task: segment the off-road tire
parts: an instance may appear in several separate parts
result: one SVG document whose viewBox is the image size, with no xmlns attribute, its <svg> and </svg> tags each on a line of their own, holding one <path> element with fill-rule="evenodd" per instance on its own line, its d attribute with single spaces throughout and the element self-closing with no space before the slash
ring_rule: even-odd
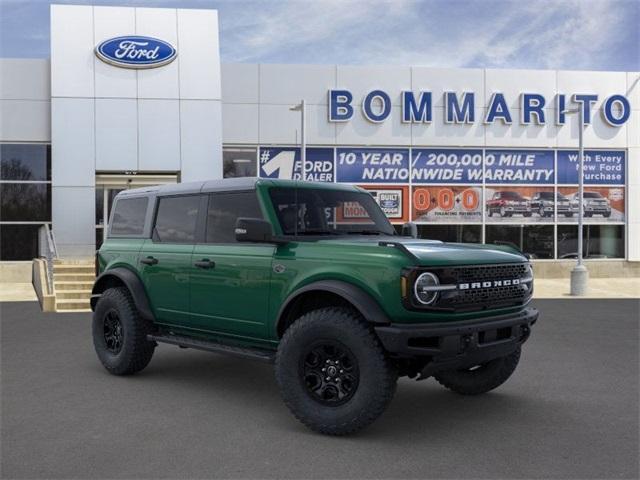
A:
<svg viewBox="0 0 640 480">
<path fill-rule="evenodd" d="M 491 391 L 504 383 L 514 372 L 518 364 L 522 350 L 519 348 L 510 355 L 492 360 L 474 370 L 455 370 L 439 372 L 433 376 L 439 383 L 450 390 L 463 395 L 478 395 Z"/>
<path fill-rule="evenodd" d="M 369 425 L 384 412 L 394 395 L 398 376 L 396 368 L 389 360 L 373 331 L 356 312 L 343 308 L 323 308 L 306 313 L 295 321 L 286 331 L 279 345 L 276 358 L 275 369 L 276 380 L 285 403 L 297 419 L 314 431 L 330 435 L 344 435 L 353 433 Z M 358 382 L 353 394 L 345 403 L 331 406 L 322 403 L 309 391 L 303 372 L 308 352 L 313 346 L 323 341 L 336 342 L 348 349 L 357 363 Z"/>
<path fill-rule="evenodd" d="M 92 328 L 93 341 L 96 352 L 102 364 L 113 375 L 128 375 L 141 371 L 147 366 L 153 355 L 156 343 L 147 340 L 147 334 L 151 332 L 152 324 L 139 315 L 132 297 L 128 289 L 123 287 L 107 289 L 101 296 L 98 301 L 93 315 Z M 104 327 L 105 317 L 110 313 L 116 312 L 118 318 L 121 325 L 122 340 L 120 350 L 116 353 L 110 351 L 105 338 Z"/>
</svg>

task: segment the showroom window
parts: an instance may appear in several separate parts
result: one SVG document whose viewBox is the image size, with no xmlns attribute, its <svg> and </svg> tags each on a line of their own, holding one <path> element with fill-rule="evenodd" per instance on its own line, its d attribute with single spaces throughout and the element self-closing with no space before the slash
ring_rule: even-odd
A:
<svg viewBox="0 0 640 480">
<path fill-rule="evenodd" d="M 480 243 L 482 238 L 482 225 L 439 225 L 431 224 L 429 225 L 418 225 L 418 237 L 427 239 L 438 240 L 445 242 L 466 243 Z"/>
<path fill-rule="evenodd" d="M 624 258 L 625 254 L 624 235 L 624 225 L 583 225 L 583 254 L 585 259 Z M 559 259 L 573 259 L 577 258 L 578 243 L 578 227 L 575 225 L 559 225 L 557 235 L 557 254 Z"/>
<path fill-rule="evenodd" d="M 554 237 L 553 233 L 554 229 L 553 225 L 486 225 L 485 240 L 487 244 L 505 245 L 513 247 L 529 255 L 534 259 L 552 259 L 554 254 Z"/>
<path fill-rule="evenodd" d="M 247 148 L 225 147 L 223 150 L 223 174 L 224 178 L 243 177 L 255 177 L 257 173 L 256 165 L 257 161 L 257 148 Z"/>
<path fill-rule="evenodd" d="M 38 255 L 38 229 L 45 223 L 51 225 L 51 146 L 42 144 L 0 144 L 0 260 L 30 260 Z"/>
<path fill-rule="evenodd" d="M 576 258 L 577 225 L 580 208 L 584 210 L 585 234 L 585 256 L 590 259 L 625 258 L 625 234 L 627 193 L 626 184 L 627 152 L 623 149 L 610 150 L 602 149 L 585 150 L 584 198 L 583 205 L 579 204 L 577 167 L 578 151 L 573 149 L 533 148 L 367 147 L 338 146 L 334 147 L 309 146 L 306 151 L 307 177 L 313 180 L 357 185 L 371 194 L 394 226 L 396 233 L 401 234 L 403 224 L 410 221 L 417 223 L 419 237 L 449 242 L 506 245 L 516 248 L 539 260 Z M 259 146 L 259 162 L 244 162 L 251 167 L 250 174 L 271 178 L 300 178 L 300 147 L 282 146 Z M 225 150 L 225 176 L 236 176 L 234 158 L 242 165 L 245 158 L 255 158 L 256 149 L 227 146 Z"/>
</svg>

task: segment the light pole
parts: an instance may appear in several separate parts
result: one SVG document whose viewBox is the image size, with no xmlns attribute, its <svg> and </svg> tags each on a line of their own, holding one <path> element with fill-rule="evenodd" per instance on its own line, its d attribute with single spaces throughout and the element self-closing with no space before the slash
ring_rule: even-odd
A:
<svg viewBox="0 0 640 480">
<path fill-rule="evenodd" d="M 300 103 L 289 108 L 290 111 L 300 111 L 301 115 L 300 139 L 301 151 L 301 176 L 303 181 L 306 180 L 306 137 L 305 126 L 306 120 L 305 101 L 303 98 Z"/>
<path fill-rule="evenodd" d="M 578 136 L 579 142 L 579 153 L 578 176 L 579 181 L 578 198 L 579 202 L 578 223 L 578 242 L 577 263 L 571 272 L 570 293 L 573 296 L 585 296 L 588 286 L 588 270 L 583 262 L 583 229 L 584 207 L 583 201 L 584 193 L 584 147 L 583 143 L 584 123 L 584 102 L 582 102 L 579 108 L 564 111 L 563 113 L 579 113 L 579 132 Z"/>
</svg>

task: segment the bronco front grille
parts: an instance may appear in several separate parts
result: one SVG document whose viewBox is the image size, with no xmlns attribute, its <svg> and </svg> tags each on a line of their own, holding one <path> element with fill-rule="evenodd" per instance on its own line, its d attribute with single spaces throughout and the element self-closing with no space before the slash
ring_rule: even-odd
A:
<svg viewBox="0 0 640 480">
<path fill-rule="evenodd" d="M 529 264 L 524 263 L 516 264 L 480 265 L 421 269 L 412 274 L 412 280 L 425 271 L 431 272 L 437 275 L 441 286 L 448 286 L 450 289 L 444 289 L 439 292 L 437 300 L 433 303 L 433 308 L 437 309 L 461 311 L 470 311 L 503 307 L 521 305 L 527 302 L 531 297 L 533 289 L 533 283 Z M 411 305 L 420 308 L 418 304 Z"/>
<path fill-rule="evenodd" d="M 491 265 L 454 267 L 446 270 L 452 270 L 448 274 L 455 279 L 456 283 L 469 282 L 475 282 L 489 280 L 495 280 L 505 278 L 520 278 L 528 275 L 528 268 L 527 264 L 522 263 L 520 264 L 509 264 Z"/>
</svg>

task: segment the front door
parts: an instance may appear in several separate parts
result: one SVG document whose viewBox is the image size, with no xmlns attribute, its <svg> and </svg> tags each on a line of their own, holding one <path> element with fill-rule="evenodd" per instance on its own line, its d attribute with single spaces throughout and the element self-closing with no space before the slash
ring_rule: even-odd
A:
<svg viewBox="0 0 640 480">
<path fill-rule="evenodd" d="M 196 240 L 196 230 L 200 203 L 207 198 L 200 195 L 159 196 L 151 239 L 146 239 L 139 256 L 139 270 L 157 322 L 161 324 L 182 327 L 190 327 L 189 303 L 191 260 Z"/>
<path fill-rule="evenodd" d="M 268 304 L 272 263 L 275 246 L 270 244 L 237 243 L 235 239 L 235 224 L 238 217 L 264 218 L 254 190 L 246 192 L 222 192 L 209 194 L 204 242 L 195 246 L 192 256 L 190 281 L 191 285 L 191 307 L 192 325 L 200 329 L 238 337 L 265 338 L 268 334 L 267 324 L 268 318 Z"/>
<path fill-rule="evenodd" d="M 129 189 L 153 185 L 159 185 L 177 183 L 177 176 L 174 174 L 149 174 L 137 173 L 100 173 L 96 175 L 95 199 L 96 205 L 96 249 L 99 249 L 106 237 L 106 230 L 105 226 L 108 221 L 115 196 L 121 191 Z"/>
</svg>

